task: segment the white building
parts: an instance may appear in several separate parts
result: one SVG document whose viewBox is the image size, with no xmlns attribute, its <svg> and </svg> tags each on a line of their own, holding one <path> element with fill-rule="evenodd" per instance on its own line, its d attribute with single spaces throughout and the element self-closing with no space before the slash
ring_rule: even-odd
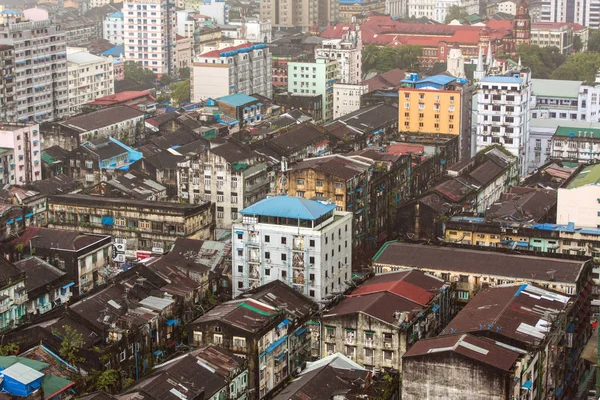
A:
<svg viewBox="0 0 600 400">
<path fill-rule="evenodd" d="M 270 189 L 271 180 L 267 171 L 267 165 L 259 154 L 248 148 L 243 147 L 232 142 L 228 142 L 197 154 L 188 156 L 185 160 L 177 164 L 177 181 L 178 199 L 193 204 L 200 204 L 206 201 L 212 202 L 216 207 L 216 227 L 222 229 L 230 229 L 233 223 L 239 220 L 239 212 L 245 207 L 265 198 Z"/>
<path fill-rule="evenodd" d="M 105 20 L 103 22 L 103 38 L 111 43 L 115 45 L 123 45 L 124 43 L 123 39 L 124 35 L 123 14 L 122 12 L 116 12 L 106 16 Z"/>
<path fill-rule="evenodd" d="M 573 50 L 573 41 L 574 31 L 573 26 L 567 23 L 536 22 L 531 25 L 530 34 L 530 45 L 536 45 L 540 47 L 555 47 L 559 49 L 563 55 L 569 55 Z"/>
<path fill-rule="evenodd" d="M 492 144 L 499 143 L 514 155 L 518 157 L 519 172 L 522 177 L 526 175 L 529 163 L 528 158 L 530 111 L 531 83 L 531 73 L 524 69 L 519 72 L 513 71 L 503 76 L 489 76 L 481 79 L 477 95 L 477 106 L 476 151 L 478 152 Z"/>
<path fill-rule="evenodd" d="M 72 53 L 68 50 L 67 60 L 69 99 L 69 114 L 79 114 L 83 105 L 100 97 L 106 96 L 114 94 L 114 67 L 112 57 L 100 57 L 83 51 Z"/>
<path fill-rule="evenodd" d="M 447 11 L 450 6 L 457 6 L 464 7 L 468 15 L 479 13 L 479 0 L 406 0 L 407 17 L 414 17 L 419 18 L 424 17 L 429 18 L 441 23 L 445 22 Z"/>
<path fill-rule="evenodd" d="M 368 92 L 368 85 L 334 83 L 333 88 L 333 119 L 337 119 L 345 115 L 360 109 L 360 100 L 362 95 Z"/>
<path fill-rule="evenodd" d="M 203 15 L 207 16 L 214 20 L 216 24 L 220 25 L 224 25 L 229 23 L 229 6 L 225 0 L 185 0 L 185 8 L 190 10 L 194 10 L 198 12 Z"/>
<path fill-rule="evenodd" d="M 361 33 L 358 27 L 351 29 L 340 39 L 332 39 L 324 40 L 321 46 L 315 49 L 315 58 L 328 60 L 337 62 L 338 76 L 338 82 L 348 84 L 360 84 L 362 80 L 362 50 L 363 46 L 362 42 Z"/>
<path fill-rule="evenodd" d="M 0 28 L 0 45 L 9 45 L 15 47 L 15 90 L 16 112 L 7 115 L 7 120 L 11 122 L 22 122 L 33 121 L 40 122 L 54 120 L 64 116 L 68 111 L 68 96 L 65 34 L 58 25 L 52 24 L 49 20 L 33 21 L 23 21 L 23 14 L 17 13 L 5 18 L 5 22 Z"/>
<path fill-rule="evenodd" d="M 600 0 L 541 0 L 540 22 L 572 22 L 580 24 L 591 29 L 600 29 Z"/>
<path fill-rule="evenodd" d="M 246 289 L 260 286 L 274 280 L 280 280 L 317 302 L 325 302 L 333 296 L 342 293 L 348 288 L 352 272 L 352 213 L 336 211 L 336 205 L 288 196 L 275 196 L 263 200 L 241 211 L 243 223 L 235 223 L 232 228 L 232 255 L 233 297 L 237 297 Z"/>
<path fill-rule="evenodd" d="M 200 24 L 194 18 L 190 17 L 197 12 L 193 10 L 177 10 L 176 13 L 176 33 L 181 36 L 189 38 L 194 38 L 194 34 L 199 28 Z"/>
<path fill-rule="evenodd" d="M 214 50 L 203 54 L 197 57 L 193 64 L 191 80 L 191 102 L 198 102 L 210 98 L 216 98 L 235 93 L 252 94 L 258 94 L 271 99 L 273 94 L 272 79 L 272 63 L 271 54 L 266 44 L 258 44 L 244 43 L 244 44 L 219 50 Z"/>
<path fill-rule="evenodd" d="M 597 77 L 594 85 L 587 85 L 581 81 L 550 80 L 544 79 L 532 79 L 532 91 L 531 106 L 532 118 L 547 119 L 554 119 L 560 121 L 564 124 L 564 121 L 583 121 L 596 122 L 600 121 L 600 77 Z"/>
<path fill-rule="evenodd" d="M 406 15 L 406 10 L 407 0 L 385 0 L 385 14 L 389 15 L 394 18 L 403 17 Z"/>
<path fill-rule="evenodd" d="M 5 124 L 0 126 L 0 185 L 12 184 L 13 185 L 22 185 L 42 179 L 41 166 L 41 148 L 39 128 L 39 124 L 31 125 L 21 125 Z"/>
<path fill-rule="evenodd" d="M 254 43 L 271 43 L 272 39 L 272 23 L 267 20 L 251 19 L 243 22 L 239 21 L 234 21 L 230 22 L 230 25 L 240 26 L 239 38 Z"/>
<path fill-rule="evenodd" d="M 134 61 L 139 63 L 157 74 L 170 74 L 174 72 L 175 58 L 175 48 L 176 22 L 174 4 L 164 0 L 123 0 L 124 42 L 125 58 L 129 61 Z"/>
<path fill-rule="evenodd" d="M 600 186 L 599 178 L 600 174 L 600 165 L 597 164 L 584 167 L 570 177 L 568 181 L 558 190 L 557 215 L 557 224 L 562 225 L 566 225 L 572 223 L 579 228 L 600 228 Z"/>
<path fill-rule="evenodd" d="M 511 15 L 516 15 L 516 9 L 517 9 L 515 1 L 509 0 L 508 1 L 504 1 L 502 2 L 496 3 L 495 8 L 496 13 L 503 13 Z"/>
<path fill-rule="evenodd" d="M 600 162 L 600 125 L 593 125 L 589 127 L 576 127 L 565 125 L 557 127 L 552 139 L 552 143 L 551 150 L 553 159 L 560 159 L 578 163 L 596 163 Z"/>
</svg>

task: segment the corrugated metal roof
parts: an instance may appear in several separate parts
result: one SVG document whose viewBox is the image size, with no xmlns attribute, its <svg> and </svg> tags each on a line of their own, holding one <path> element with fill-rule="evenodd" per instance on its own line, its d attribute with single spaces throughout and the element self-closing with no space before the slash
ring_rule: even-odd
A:
<svg viewBox="0 0 600 400">
<path fill-rule="evenodd" d="M 163 298 L 156 297 L 152 296 L 150 296 L 138 302 L 140 303 L 140 304 L 155 310 L 162 310 L 166 308 L 174 303 L 174 300 Z"/>
<path fill-rule="evenodd" d="M 276 196 L 264 199 L 248 207 L 241 211 L 241 215 L 255 215 L 276 217 L 307 220 L 315 220 L 336 209 L 336 204 L 326 204 L 316 201 L 290 196 Z"/>
<path fill-rule="evenodd" d="M 29 384 L 34 381 L 44 376 L 44 374 L 35 370 L 32 368 L 20 363 L 16 363 L 2 371 L 2 374 L 11 378 L 25 385 Z"/>
<path fill-rule="evenodd" d="M 544 97 L 572 98 L 577 99 L 579 94 L 580 86 L 584 83 L 580 81 L 552 80 L 548 79 L 532 79 L 532 94 L 537 96 Z"/>
</svg>

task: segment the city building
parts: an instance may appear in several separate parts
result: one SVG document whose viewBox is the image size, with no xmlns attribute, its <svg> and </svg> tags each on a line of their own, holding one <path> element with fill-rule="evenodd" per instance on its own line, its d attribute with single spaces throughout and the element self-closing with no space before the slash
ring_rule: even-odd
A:
<svg viewBox="0 0 600 400">
<path fill-rule="evenodd" d="M 192 205 L 142 200 L 127 200 L 79 194 L 51 195 L 48 200 L 48 226 L 52 228 L 60 228 L 78 232 L 90 232 L 112 236 L 118 245 L 117 250 L 125 254 L 127 259 L 138 259 L 149 258 L 152 254 L 161 255 L 168 251 L 178 237 L 184 237 L 200 239 L 213 239 L 215 226 L 213 207 L 211 203 Z"/>
<path fill-rule="evenodd" d="M 36 257 L 44 260 L 60 270 L 65 272 L 67 281 L 64 285 L 73 282 L 72 289 L 73 295 L 80 295 L 103 283 L 107 277 L 107 271 L 112 259 L 112 238 L 106 235 L 86 233 L 80 233 L 75 231 L 29 226 L 21 236 L 13 240 L 9 245 L 16 246 L 22 246 L 25 254 L 34 253 Z"/>
<path fill-rule="evenodd" d="M 587 84 L 581 81 L 537 79 L 532 79 L 531 115 L 533 119 L 549 119 L 561 121 L 579 121 L 596 122 L 600 121 L 600 86 L 596 84 L 600 83 L 600 76 L 593 85 Z"/>
<path fill-rule="evenodd" d="M 124 45 L 124 18 L 123 13 L 119 11 L 111 14 L 107 15 L 103 23 L 103 38 L 108 41 L 114 45 Z"/>
<path fill-rule="evenodd" d="M 27 290 L 27 313 L 32 316 L 40 315 L 45 313 L 68 302 L 72 295 L 71 287 L 75 284 L 69 278 L 66 273 L 47 262 L 34 256 L 15 262 L 14 266 L 25 273 L 26 279 L 25 285 Z"/>
<path fill-rule="evenodd" d="M 145 135 L 144 124 L 144 112 L 132 107 L 121 105 L 111 107 L 76 116 L 63 121 L 46 126 L 42 132 L 45 148 L 57 145 L 66 150 L 71 151 L 90 141 L 101 139 L 113 138 L 125 144 L 134 146 Z"/>
<path fill-rule="evenodd" d="M 518 169 L 521 176 L 526 176 L 529 164 L 529 137 L 530 133 L 531 75 L 530 71 L 525 68 L 520 71 L 512 71 L 503 76 L 490 76 L 482 78 L 477 93 L 477 110 L 476 151 L 478 152 L 486 148 L 491 144 L 500 144 L 511 153 L 518 158 Z"/>
<path fill-rule="evenodd" d="M 185 68 L 191 69 L 193 62 L 193 38 L 176 35 L 176 41 L 175 64 L 175 72 L 177 73 Z"/>
<path fill-rule="evenodd" d="M 418 139 L 459 137 L 460 153 L 460 159 L 471 157 L 471 108 L 473 88 L 464 79 L 446 75 L 437 75 L 423 78 L 419 78 L 418 74 L 408 74 L 407 78 L 403 79 L 399 90 L 398 129 L 401 135 L 409 136 L 416 135 Z"/>
<path fill-rule="evenodd" d="M 569 178 L 558 190 L 557 216 L 556 223 L 566 225 L 572 223 L 577 227 L 586 228 L 600 228 L 600 201 L 597 199 L 600 198 L 600 164 L 595 164 L 591 165 L 584 165 Z"/>
<path fill-rule="evenodd" d="M 510 0 L 506 1 L 502 1 L 495 4 L 495 13 L 502 13 L 512 15 L 516 15 L 517 7 L 516 2 L 513 0 Z"/>
<path fill-rule="evenodd" d="M 96 110 L 119 105 L 135 106 L 137 108 L 144 111 L 151 111 L 150 105 L 156 105 L 156 99 L 149 90 L 144 90 L 142 91 L 126 91 L 115 93 L 115 94 L 99 98 L 87 104 L 90 109 Z"/>
<path fill-rule="evenodd" d="M 417 270 L 381 274 L 369 279 L 336 305 L 324 311 L 321 320 L 321 351 L 324 356 L 339 352 L 371 371 L 385 371 L 393 373 L 402 373 L 402 355 L 418 340 L 437 335 L 449 321 L 454 313 L 453 294 L 452 286 L 440 279 Z"/>
<path fill-rule="evenodd" d="M 310 29 L 315 23 L 319 26 L 326 26 L 338 22 L 340 9 L 340 0 L 260 0 L 260 20 L 269 20 L 274 28 L 297 28 Z"/>
<path fill-rule="evenodd" d="M 510 283 L 532 283 L 568 295 L 575 295 L 587 287 L 590 282 L 592 266 L 589 261 L 553 258 L 497 252 L 451 247 L 389 242 L 383 246 L 373 259 L 374 273 L 380 273 L 398 271 L 415 268 L 440 278 L 447 282 L 456 284 L 457 301 L 465 303 L 482 289 Z"/>
<path fill-rule="evenodd" d="M 42 179 L 41 150 L 41 137 L 39 133 L 39 124 L 33 124 L 27 125 L 21 124 L 0 124 L 0 184 L 22 185 Z"/>
<path fill-rule="evenodd" d="M 167 1 L 145 0 L 123 0 L 123 7 L 124 55 L 127 60 L 136 62 L 151 70 L 158 75 L 174 73 L 175 59 L 175 42 L 176 28 L 175 5 Z"/>
<path fill-rule="evenodd" d="M 406 8 L 406 2 L 403 0 L 385 0 L 385 9 L 384 14 L 388 15 L 394 18 L 404 17 L 407 11 Z"/>
<path fill-rule="evenodd" d="M 576 163 L 594 163 L 600 160 L 600 127 L 596 128 L 597 124 L 589 124 L 583 127 L 567 126 L 571 124 L 567 123 L 563 126 L 558 126 L 551 138 L 551 143 L 549 143 L 551 150 L 551 155 L 553 159 L 569 161 Z"/>
<path fill-rule="evenodd" d="M 246 40 L 253 43 L 271 43 L 272 39 L 272 21 L 256 19 L 246 19 L 243 21 L 231 21 L 229 25 L 238 26 L 240 39 Z"/>
<path fill-rule="evenodd" d="M 539 22 L 531 24 L 531 45 L 536 45 L 540 47 L 556 47 L 564 55 L 568 55 L 575 50 L 573 50 L 573 29 L 572 25 L 565 23 Z"/>
<path fill-rule="evenodd" d="M 164 186 L 148 178 L 144 175 L 136 171 L 132 171 L 120 176 L 113 177 L 111 180 L 102 180 L 96 185 L 85 190 L 91 194 L 115 198 L 131 199 L 135 199 L 153 201 L 167 201 L 167 188 Z"/>
<path fill-rule="evenodd" d="M 540 22 L 564 22 L 580 24 L 591 29 L 596 29 L 600 28 L 600 2 L 595 0 L 587 1 L 575 0 L 577 1 L 557 0 L 543 0 L 541 3 Z"/>
<path fill-rule="evenodd" d="M 51 121 L 65 116 L 68 112 L 68 86 L 65 33 L 56 25 L 49 20 L 32 21 L 26 20 L 20 12 L 15 12 L 10 18 L 5 18 L 4 23 L 0 28 L 0 45 L 9 45 L 20 50 L 14 52 L 14 73 L 15 79 L 14 100 L 16 104 L 16 112 L 7 113 L 7 121 L 11 122 L 44 121 Z"/>
<path fill-rule="evenodd" d="M 354 29 L 349 29 L 341 38 L 329 39 L 324 39 L 320 46 L 315 49 L 315 59 L 323 59 L 337 62 L 337 79 L 339 83 L 356 85 L 361 83 L 362 73 L 362 41 L 360 27 L 355 25 Z"/>
<path fill-rule="evenodd" d="M 275 281 L 258 288 L 241 298 L 223 303 L 218 305 L 199 318 L 188 324 L 189 343 L 199 346 L 214 344 L 229 350 L 235 355 L 247 360 L 249 373 L 249 392 L 256 391 L 250 398 L 261 399 L 279 388 L 283 387 L 285 382 L 297 369 L 301 369 L 310 358 L 310 338 L 306 324 L 317 308 L 317 304 L 279 281 Z"/>
<path fill-rule="evenodd" d="M 233 224 L 232 228 L 234 253 L 232 257 L 233 294 L 235 298 L 246 289 L 251 289 L 275 280 L 281 280 L 296 290 L 317 302 L 323 302 L 339 293 L 343 293 L 349 287 L 352 271 L 352 213 L 336 210 L 336 205 L 290 196 L 275 196 L 260 201 L 242 210 L 242 222 Z"/>
<path fill-rule="evenodd" d="M 269 99 L 273 97 L 272 78 L 272 64 L 270 51 L 266 44 L 257 44 L 245 43 L 240 45 L 207 52 L 196 57 L 193 64 L 191 79 L 191 102 L 198 102 L 212 98 L 216 98 L 236 93 L 242 93 L 247 95 L 256 94 L 261 95 Z"/>
<path fill-rule="evenodd" d="M 100 57 L 83 51 L 72 53 L 68 52 L 67 57 L 68 86 L 69 96 L 69 114 L 79 114 L 83 106 L 89 102 L 97 98 L 106 96 L 114 93 L 114 69 L 112 57 Z"/>
<path fill-rule="evenodd" d="M 215 204 L 217 228 L 230 229 L 232 224 L 240 219 L 240 211 L 254 203 L 265 198 L 270 191 L 271 179 L 268 170 L 269 166 L 261 155 L 247 147 L 232 142 L 228 142 L 198 153 L 187 156 L 177 164 L 178 199 L 193 204 L 197 204 L 209 201 Z"/>
<path fill-rule="evenodd" d="M 295 96 L 299 96 L 304 97 L 320 95 L 322 99 L 322 121 L 327 122 L 333 120 L 334 114 L 334 97 L 333 88 L 338 79 L 337 65 L 337 61 L 330 61 L 324 58 L 311 61 L 300 61 L 288 62 L 288 81 L 287 90 Z"/>
<path fill-rule="evenodd" d="M 385 1 L 374 0 L 352 1 L 347 1 L 341 0 L 339 8 L 339 23 L 350 24 L 357 20 L 363 19 L 371 13 L 379 14 L 383 14 L 385 10 Z"/>
<path fill-rule="evenodd" d="M 75 386 L 75 382 L 64 378 L 77 369 L 72 366 L 54 354 L 49 355 L 45 350 L 41 352 L 45 357 L 36 354 L 35 350 L 28 350 L 29 356 L 25 356 L 22 352 L 19 357 L 13 356 L 7 356 L 0 358 L 0 368 L 5 378 L 0 385 L 0 390 L 10 396 L 28 398 L 36 397 L 40 392 L 47 393 L 52 393 L 56 398 L 60 399 L 69 397 Z M 53 359 L 50 363 L 43 361 L 48 361 L 48 357 Z M 66 365 L 63 371 L 60 365 Z"/>
<path fill-rule="evenodd" d="M 2 257 L 0 261 L 0 265 L 2 265 L 0 277 L 0 284 L 2 288 L 2 299 L 0 302 L 0 330 L 3 331 L 13 328 L 25 322 L 27 317 L 27 304 L 28 298 L 25 283 L 26 279 L 25 272 L 17 268 L 13 264 Z"/>
<path fill-rule="evenodd" d="M 0 45 L 0 67 L 4 73 L 0 77 L 0 118 L 5 121 L 14 121 L 16 114 L 15 85 L 16 87 L 15 64 L 15 55 L 13 46 L 5 45 Z M 12 115 L 12 119 L 8 116 Z"/>
<path fill-rule="evenodd" d="M 225 25 L 229 23 L 229 12 L 230 6 L 225 0 L 184 0 L 186 10 L 195 10 L 200 14 L 207 17 L 212 20 L 218 25 Z"/>
<path fill-rule="evenodd" d="M 333 118 L 338 119 L 344 116 L 360 109 L 361 107 L 361 96 L 369 92 L 368 85 L 360 84 L 356 85 L 352 84 L 334 83 L 333 88 Z"/>
</svg>

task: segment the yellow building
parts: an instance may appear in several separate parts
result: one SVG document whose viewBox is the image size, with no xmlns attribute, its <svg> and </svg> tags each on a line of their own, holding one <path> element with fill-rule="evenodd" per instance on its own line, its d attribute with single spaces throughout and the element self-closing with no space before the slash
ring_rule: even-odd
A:
<svg viewBox="0 0 600 400">
<path fill-rule="evenodd" d="M 353 21 L 352 18 L 354 16 L 359 20 L 365 19 L 368 12 L 373 12 L 383 14 L 385 14 L 385 1 L 367 0 L 368 1 L 349 3 L 340 3 L 339 7 L 340 19 L 340 23 L 345 23 L 360 22 L 362 21 Z"/>
</svg>

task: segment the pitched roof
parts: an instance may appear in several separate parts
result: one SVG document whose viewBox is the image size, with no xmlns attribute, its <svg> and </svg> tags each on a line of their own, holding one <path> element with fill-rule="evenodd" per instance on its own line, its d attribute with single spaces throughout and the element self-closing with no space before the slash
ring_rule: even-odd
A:
<svg viewBox="0 0 600 400">
<path fill-rule="evenodd" d="M 48 249 L 53 248 L 78 251 L 88 246 L 108 238 L 110 236 L 103 235 L 87 234 L 74 231 L 28 226 L 20 237 L 14 239 L 11 244 L 15 245 L 22 244 L 26 246 L 31 242 L 33 247 Z"/>
<path fill-rule="evenodd" d="M 377 104 L 370 107 L 363 108 L 343 116 L 338 120 L 343 122 L 347 125 L 363 133 L 370 133 L 398 118 L 398 108 L 394 106 L 383 103 L 381 104 Z"/>
<path fill-rule="evenodd" d="M 26 259 L 21 260 L 14 263 L 15 267 L 24 272 L 26 277 L 26 288 L 29 294 L 30 293 L 37 289 L 43 288 L 49 285 L 56 288 L 56 284 L 62 282 L 62 278 L 67 274 L 43 260 L 37 257 L 31 257 Z"/>
<path fill-rule="evenodd" d="M 541 222 L 540 220 L 547 215 L 549 210 L 555 206 L 557 202 L 557 195 L 555 190 L 547 190 L 527 188 L 512 187 L 509 193 L 503 194 L 500 199 L 489 207 L 485 215 L 487 219 L 502 219 L 514 221 L 530 221 Z"/>
<path fill-rule="evenodd" d="M 219 321 L 249 332 L 258 332 L 267 327 L 280 316 L 280 311 L 277 309 L 252 299 L 237 299 L 219 305 L 209 311 L 205 314 L 194 321 L 195 325 L 197 323 L 201 324 L 206 322 Z"/>
<path fill-rule="evenodd" d="M 225 159 L 228 163 L 234 163 L 242 161 L 251 159 L 257 157 L 257 154 L 249 148 L 245 146 L 240 145 L 230 141 L 224 144 L 211 148 L 210 152 Z"/>
<path fill-rule="evenodd" d="M 257 98 L 241 93 L 235 93 L 229 95 L 220 97 L 216 99 L 218 102 L 222 102 L 235 107 L 239 107 L 244 105 L 258 100 Z"/>
<path fill-rule="evenodd" d="M 396 88 L 400 86 L 400 81 L 406 76 L 406 71 L 397 68 L 391 70 L 384 73 L 378 74 L 373 77 L 362 82 L 363 85 L 368 85 L 369 92 L 381 89 L 392 88 L 390 87 Z"/>
<path fill-rule="evenodd" d="M 369 164 L 340 155 L 334 155 L 312 158 L 307 158 L 300 162 L 293 165 L 290 169 L 295 171 L 307 169 L 311 169 L 343 179 L 346 181 L 354 177 L 362 174 L 369 170 L 371 166 Z"/>
<path fill-rule="evenodd" d="M 104 109 L 77 116 L 61 122 L 60 124 L 76 130 L 80 132 L 87 132 L 114 124 L 136 118 L 142 117 L 144 113 L 134 108 L 126 106 L 116 106 L 106 109 Z"/>
<path fill-rule="evenodd" d="M 418 340 L 402 357 L 404 361 L 414 357 L 426 357 L 443 353 L 456 353 L 480 363 L 486 364 L 504 371 L 509 371 L 520 356 L 519 352 L 504 347 L 489 339 L 479 337 L 469 334 L 456 334 Z"/>
<path fill-rule="evenodd" d="M 316 201 L 297 197 L 287 196 L 275 196 L 261 200 L 242 210 L 241 214 L 250 216 L 255 215 L 297 219 L 308 220 L 316 220 L 336 209 L 336 204 L 326 204 Z"/>
<path fill-rule="evenodd" d="M 553 315 L 561 314 L 570 306 L 571 298 L 530 284 L 523 284 L 488 288 L 478 293 L 454 318 L 441 334 L 478 332 L 483 334 L 489 332 L 496 336 L 506 337 L 521 343 L 524 347 L 535 346 L 542 342 L 551 328 Z"/>
<path fill-rule="evenodd" d="M 275 280 L 250 291 L 245 293 L 245 296 L 269 305 L 278 309 L 285 310 L 286 314 L 301 319 L 307 316 L 318 307 L 315 302 L 298 291 L 292 288 L 280 280 Z"/>
<path fill-rule="evenodd" d="M 572 98 L 577 99 L 579 95 L 580 88 L 583 83 L 582 81 L 554 80 L 548 79 L 532 79 L 532 95 L 540 97 Z"/>
<path fill-rule="evenodd" d="M 573 283 L 577 281 L 585 263 L 581 261 L 492 252 L 480 250 L 472 250 L 460 248 L 389 242 L 383 246 L 373 259 L 374 265 L 386 265 L 404 268 L 420 268 L 447 271 L 451 271 L 534 280 L 548 281 L 552 277 L 556 282 Z M 549 271 L 554 271 L 551 276 Z"/>
<path fill-rule="evenodd" d="M 93 105 L 106 106 L 113 105 L 130 101 L 141 98 L 147 97 L 151 100 L 155 100 L 150 91 L 144 91 L 123 91 L 110 95 L 98 98 L 91 102 L 87 103 L 89 105 Z"/>
<path fill-rule="evenodd" d="M 318 141 L 324 141 L 328 138 L 313 125 L 309 124 L 305 124 L 300 126 L 297 128 L 282 134 L 274 138 L 268 140 L 268 143 L 276 149 L 280 150 L 283 155 L 295 152 L 309 145 Z"/>
</svg>

